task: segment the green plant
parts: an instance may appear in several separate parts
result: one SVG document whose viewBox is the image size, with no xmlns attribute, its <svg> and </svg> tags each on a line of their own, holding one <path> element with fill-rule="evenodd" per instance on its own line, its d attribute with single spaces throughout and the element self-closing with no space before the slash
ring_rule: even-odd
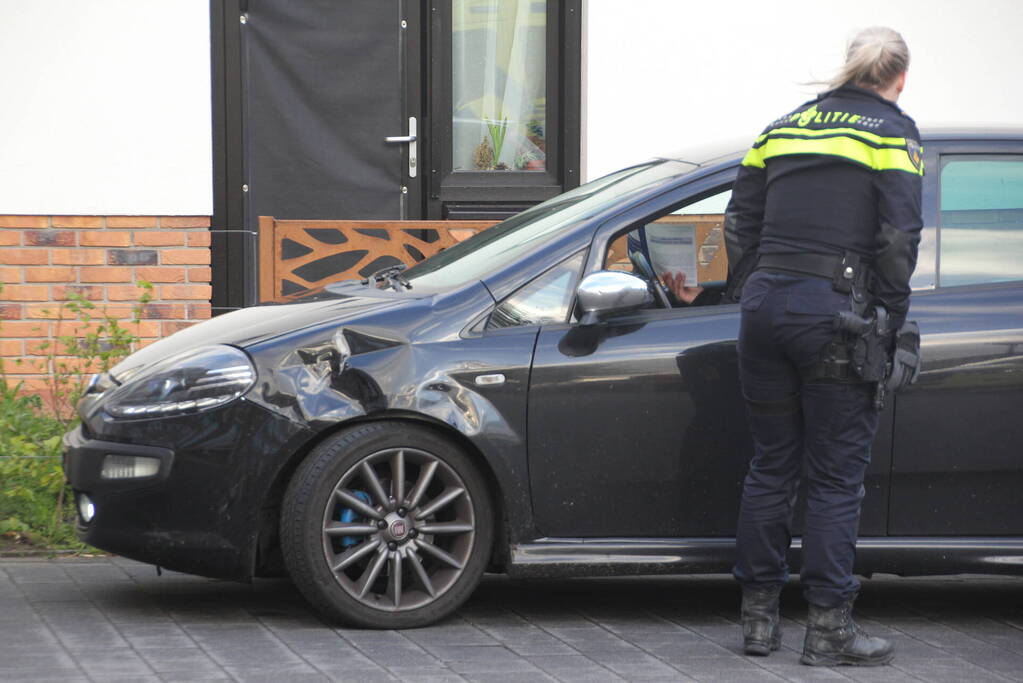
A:
<svg viewBox="0 0 1023 683">
<path fill-rule="evenodd" d="M 65 429 L 64 422 L 42 412 L 42 402 L 40 396 L 19 394 L 20 385 L 11 385 L 0 375 L 0 535 L 17 538 L 23 536 L 38 544 L 54 547 L 84 547 L 75 540 L 73 525 L 73 512 L 64 505 L 67 496 L 60 457 L 60 441 Z"/>
<path fill-rule="evenodd" d="M 485 120 L 491 140 L 493 149 L 493 158 L 495 163 L 499 163 L 504 142 L 507 133 L 508 121 L 506 116 L 499 121 L 487 119 Z"/>
<path fill-rule="evenodd" d="M 69 292 L 67 301 L 60 307 L 57 322 L 57 329 L 62 330 L 66 312 L 71 314 L 74 323 L 81 324 L 83 334 L 57 334 L 56 343 L 45 342 L 40 346 L 49 352 L 46 357 L 49 374 L 49 397 L 52 414 L 70 428 L 75 418 L 74 407 L 84 391 L 90 377 L 97 372 L 104 372 L 133 351 L 139 337 L 105 309 L 97 311 L 96 304 L 77 292 Z M 151 300 L 153 287 L 151 283 L 142 280 L 139 284 L 143 291 L 133 307 L 131 324 L 138 330 L 144 306 Z"/>
<path fill-rule="evenodd" d="M 91 373 L 105 371 L 133 351 L 139 339 L 126 325 L 79 294 L 70 292 L 69 300 L 59 306 L 56 319 L 57 336 L 41 344 L 48 373 L 47 407 L 42 396 L 22 392 L 22 385 L 9 383 L 0 363 L 0 537 L 25 538 L 36 544 L 54 548 L 85 549 L 75 538 L 73 508 L 65 504 L 70 498 L 61 463 L 61 436 L 78 422 L 74 406 L 84 391 Z M 145 304 L 151 300 L 153 286 L 147 282 L 141 282 L 142 294 L 132 308 L 132 322 L 137 330 Z M 59 334 L 67 323 L 82 334 Z"/>
</svg>

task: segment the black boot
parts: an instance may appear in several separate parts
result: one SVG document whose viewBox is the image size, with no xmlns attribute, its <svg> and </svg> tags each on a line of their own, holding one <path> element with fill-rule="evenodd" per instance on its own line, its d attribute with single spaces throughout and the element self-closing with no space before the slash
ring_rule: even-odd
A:
<svg viewBox="0 0 1023 683">
<path fill-rule="evenodd" d="M 851 618 L 852 600 L 833 608 L 824 608 L 810 604 L 803 653 L 801 659 L 802 664 L 817 666 L 851 665 L 856 666 L 877 666 L 889 663 L 894 655 L 894 644 L 889 640 L 867 635 Z"/>
<path fill-rule="evenodd" d="M 743 586 L 742 591 L 741 622 L 742 621 L 745 654 L 763 656 L 769 655 L 771 651 L 779 649 L 781 640 L 781 634 L 779 612 L 779 599 L 782 585 L 766 587 Z"/>
</svg>

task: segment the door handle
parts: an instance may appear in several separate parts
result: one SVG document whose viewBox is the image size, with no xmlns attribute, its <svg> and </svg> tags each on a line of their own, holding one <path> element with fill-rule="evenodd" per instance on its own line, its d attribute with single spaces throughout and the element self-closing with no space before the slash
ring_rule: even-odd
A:
<svg viewBox="0 0 1023 683">
<path fill-rule="evenodd" d="M 408 134 L 403 136 L 391 136 L 385 137 L 385 143 L 392 144 L 408 144 L 408 174 L 409 178 L 417 178 L 417 121 L 416 117 L 409 117 L 408 124 Z"/>
</svg>

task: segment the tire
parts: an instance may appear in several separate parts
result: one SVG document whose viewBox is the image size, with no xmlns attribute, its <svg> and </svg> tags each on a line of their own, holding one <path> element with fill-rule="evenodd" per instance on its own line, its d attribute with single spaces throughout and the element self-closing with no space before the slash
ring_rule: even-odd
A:
<svg viewBox="0 0 1023 683">
<path fill-rule="evenodd" d="M 291 478 L 282 506 L 280 536 L 285 564 L 293 581 L 309 602 L 328 619 L 359 627 L 385 629 L 414 628 L 431 624 L 454 612 L 475 589 L 489 560 L 493 540 L 494 518 L 486 482 L 469 456 L 432 430 L 402 422 L 382 422 L 351 427 L 328 438 L 313 450 Z"/>
</svg>

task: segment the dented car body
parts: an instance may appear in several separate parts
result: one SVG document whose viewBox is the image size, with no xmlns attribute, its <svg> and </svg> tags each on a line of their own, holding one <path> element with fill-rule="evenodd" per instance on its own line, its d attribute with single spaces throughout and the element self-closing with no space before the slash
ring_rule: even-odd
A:
<svg viewBox="0 0 1023 683">
<path fill-rule="evenodd" d="M 672 216 L 714 216 L 708 201 L 728 193 L 741 153 L 717 149 L 628 168 L 533 208 L 406 271 L 335 284 L 287 303 L 240 310 L 183 330 L 132 355 L 93 383 L 79 405 L 81 425 L 65 437 L 65 468 L 78 500 L 81 539 L 96 547 L 179 571 L 238 580 L 287 571 L 311 601 L 331 616 L 364 626 L 397 627 L 427 624 L 458 607 L 486 568 L 523 576 L 726 571 L 730 567 L 739 490 L 750 451 L 734 355 L 739 313 L 737 304 L 682 307 L 655 298 L 624 304 L 626 293 L 582 324 L 577 295 L 593 274 L 630 267 L 611 263 L 616 244 L 629 230 Z M 912 574 L 972 571 L 1018 573 L 1023 565 L 1023 526 L 1017 503 L 1023 468 L 1016 454 L 1023 431 L 1015 415 L 1023 401 L 1023 277 L 997 269 L 997 277 L 942 287 L 937 231 L 961 214 L 938 205 L 940 169 L 951 158 L 1023 162 L 1023 134 L 998 134 L 930 133 L 926 140 L 925 233 L 912 311 L 924 332 L 925 367 L 919 383 L 887 405 L 873 450 L 861 525 L 858 570 Z M 997 208 L 1010 232 L 1022 204 Z M 711 294 L 725 283 L 704 281 Z"/>
</svg>

